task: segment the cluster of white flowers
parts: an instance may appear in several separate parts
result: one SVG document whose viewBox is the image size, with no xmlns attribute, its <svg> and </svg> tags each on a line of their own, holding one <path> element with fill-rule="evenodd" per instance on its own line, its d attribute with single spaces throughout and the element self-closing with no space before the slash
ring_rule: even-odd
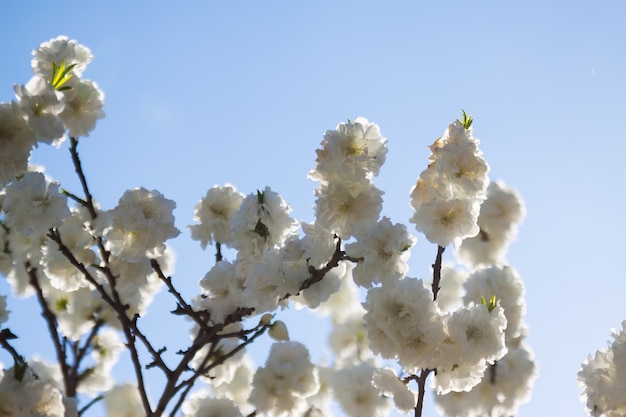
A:
<svg viewBox="0 0 626 417">
<path fill-rule="evenodd" d="M 266 413 L 271 416 L 291 415 L 298 414 L 306 409 L 306 398 L 317 393 L 319 389 L 319 380 L 317 369 L 310 361 L 309 353 L 305 346 L 297 342 L 279 342 L 272 345 L 269 356 L 264 367 L 257 369 L 252 382 L 253 388 L 248 401 L 260 412 Z"/>
<path fill-rule="evenodd" d="M 587 410 L 593 417 L 617 417 L 626 415 L 626 399 L 625 395 L 626 389 L 626 319 L 619 330 L 612 330 L 613 341 L 609 344 L 607 348 L 598 350 L 594 356 L 589 355 L 583 364 L 578 374 L 578 380 L 582 390 L 581 398 L 586 405 Z"/>
<path fill-rule="evenodd" d="M 0 183 L 10 181 L 27 170 L 27 165 L 31 150 L 38 142 L 60 144 L 67 131 L 70 137 L 88 136 L 95 126 L 97 120 L 105 117 L 102 110 L 104 96 L 95 83 L 81 78 L 86 66 L 93 58 L 89 49 L 64 36 L 60 36 L 42 44 L 33 52 L 32 67 L 34 76 L 27 84 L 15 86 L 16 101 L 9 103 L 0 103 Z"/>
<path fill-rule="evenodd" d="M 375 187 L 370 178 L 377 175 L 386 157 L 387 150 L 386 145 L 387 139 L 382 136 L 378 126 L 359 116 L 354 122 L 340 123 L 335 130 L 327 131 L 322 142 L 322 149 L 317 150 L 317 168 L 310 172 L 309 177 L 321 182 L 315 193 L 317 197 L 315 208 L 317 223 L 322 227 L 343 239 L 347 239 L 369 229 L 377 220 L 382 209 L 382 191 Z"/>
<path fill-rule="evenodd" d="M 0 415 L 5 416 L 36 417 L 73 417 L 78 415 L 75 407 L 71 407 L 72 403 L 68 402 L 68 410 L 64 401 L 62 393 L 49 382 L 35 376 L 31 370 L 22 364 L 6 370 L 0 377 Z"/>
<path fill-rule="evenodd" d="M 383 199 L 373 180 L 386 160 L 387 142 L 377 125 L 361 117 L 325 132 L 310 178 L 317 181 L 314 222 L 298 224 L 284 198 L 267 186 L 245 196 L 229 184 L 211 187 L 196 206 L 190 235 L 203 248 L 215 244 L 216 261 L 199 282 L 199 290 L 189 303 L 175 288 L 169 273 L 174 260 L 165 243 L 180 234 L 173 215 L 176 204 L 157 191 L 140 187 L 125 191 L 113 209 L 101 209 L 91 198 L 76 150 L 79 136 L 88 136 L 103 114 L 103 95 L 94 82 L 80 78 L 92 57 L 88 49 L 62 36 L 41 45 L 32 55 L 33 79 L 15 87 L 16 102 L 0 104 L 0 274 L 6 275 L 14 293 L 25 296 L 36 293 L 60 353 L 71 351 L 77 363 L 88 357 L 82 368 L 56 367 L 34 358 L 5 372 L 0 383 L 0 415 L 76 417 L 76 394 L 98 399 L 102 392 L 108 415 L 134 417 L 153 413 L 142 377 L 143 368 L 135 343 L 145 347 L 153 361 L 146 366 L 161 368 L 179 401 L 160 408 L 155 416 L 173 407 L 185 416 L 329 416 L 333 398 L 349 417 L 388 416 L 393 401 L 401 413 L 412 413 L 423 399 L 426 378 L 430 376 L 438 408 L 451 416 L 510 416 L 527 397 L 537 369 L 526 345 L 524 287 L 516 271 L 505 264 L 505 253 L 525 212 L 518 194 L 498 181 L 489 185 L 488 168 L 471 129 L 471 117 L 453 123 L 431 147 L 430 162 L 411 191 L 412 224 L 439 248 L 431 288 L 423 280 L 407 277 L 410 252 L 417 240 L 405 226 L 381 215 Z M 177 301 L 176 313 L 193 319 L 192 342 L 177 368 L 170 367 L 136 324 L 164 282 Z M 286 324 L 273 318 L 279 308 L 287 308 L 291 299 L 296 308 L 308 308 L 333 319 L 329 343 L 333 359 L 323 367 L 312 364 L 307 347 L 290 339 Z M 58 145 L 69 135 L 72 155 L 86 197 L 73 194 L 28 166 L 31 149 L 40 142 Z M 581 370 L 593 407 L 619 407 L 593 377 L 608 372 L 600 366 L 620 356 L 621 332 L 611 349 L 592 362 L 595 370 Z M 110 373 L 124 346 L 129 349 L 139 383 L 115 385 Z M 274 341 L 265 365 L 256 369 L 244 348 L 265 331 Z M 441 264 L 443 249 L 452 243 L 468 271 Z M 0 296 L 0 324 L 7 321 L 5 297 Z M 197 380 L 207 384 L 195 392 L 186 390 Z M 71 381 L 74 385 L 67 399 L 63 394 Z M 260 318 L 256 327 L 248 328 L 254 316 Z M 400 371 L 385 366 L 395 361 Z M 419 381 L 416 392 L 410 381 Z"/>
<path fill-rule="evenodd" d="M 530 391 L 537 374 L 537 368 L 532 352 L 524 343 L 527 331 L 524 321 L 525 309 L 525 291 L 523 283 L 517 272 L 505 264 L 504 257 L 508 245 L 514 238 L 523 213 L 523 204 L 517 194 L 499 181 L 490 184 L 487 200 L 482 205 L 479 220 L 481 231 L 477 237 L 465 239 L 456 250 L 457 256 L 473 269 L 469 274 L 449 267 L 444 268 L 441 294 L 449 293 L 444 303 L 454 306 L 460 301 L 465 305 L 477 303 L 484 297 L 495 297 L 506 321 L 504 336 L 505 354 L 481 370 L 468 373 L 465 375 L 479 383 L 469 392 L 449 391 L 440 391 L 436 398 L 437 407 L 442 413 L 463 417 L 476 417 L 489 415 L 505 417 L 516 414 L 519 406 L 529 399 Z M 482 241 L 483 230 L 489 230 L 490 241 Z M 438 369 L 436 379 L 438 385 L 445 374 Z M 479 349 L 486 352 L 486 345 Z"/>
<path fill-rule="evenodd" d="M 458 120 L 451 124 L 441 137 L 430 147 L 432 152 L 428 168 L 421 173 L 417 183 L 411 192 L 411 206 L 416 210 L 410 221 L 414 223 L 417 230 L 425 234 L 428 240 L 444 248 L 451 243 L 457 245 L 465 238 L 475 236 L 479 230 L 477 223 L 480 207 L 485 198 L 485 193 L 489 180 L 487 176 L 488 166 L 477 146 L 479 141 L 472 136 L 471 117 L 463 122 Z"/>
<path fill-rule="evenodd" d="M 465 239 L 457 250 L 458 258 L 471 267 L 476 267 L 481 265 L 506 264 L 504 257 L 509 246 L 516 236 L 519 225 L 525 215 L 525 208 L 520 196 L 514 189 L 507 187 L 502 181 L 490 182 L 487 191 L 487 198 L 480 207 L 480 214 L 477 221 L 479 231 L 476 236 Z"/>
</svg>

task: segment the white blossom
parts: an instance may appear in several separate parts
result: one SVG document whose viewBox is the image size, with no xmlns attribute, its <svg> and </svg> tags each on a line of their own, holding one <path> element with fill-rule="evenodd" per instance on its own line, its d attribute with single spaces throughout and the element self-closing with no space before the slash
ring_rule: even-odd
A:
<svg viewBox="0 0 626 417">
<path fill-rule="evenodd" d="M 319 388 L 319 381 L 316 368 L 310 361 L 309 353 L 305 346 L 297 342 L 281 342 L 272 344 L 269 356 L 264 367 L 258 368 L 252 381 L 253 389 L 248 400 L 260 412 L 269 413 L 273 415 L 293 415 L 306 406 L 305 398 L 314 395 Z"/>
<path fill-rule="evenodd" d="M 333 389 L 335 394 L 335 398 L 345 413 L 350 417 L 386 417 L 389 413 L 391 409 L 391 404 L 386 398 L 380 395 L 377 388 L 372 385 L 372 379 L 376 368 L 370 365 L 364 363 L 359 365 L 350 367 L 345 367 L 335 372 L 333 379 Z"/>
<path fill-rule="evenodd" d="M 180 232 L 174 225 L 173 211 L 176 206 L 175 202 L 166 198 L 159 192 L 155 190 L 149 191 L 142 187 L 126 191 L 120 199 L 116 208 L 104 214 L 97 220 L 105 226 L 106 247 L 115 256 L 124 261 L 137 262 L 146 256 L 146 252 L 154 250 L 161 254 L 165 248 L 164 242 L 168 239 L 176 237 Z"/>
<path fill-rule="evenodd" d="M 380 168 L 385 161 L 387 150 L 386 145 L 387 139 L 381 136 L 379 127 L 375 124 L 362 117 L 358 117 L 354 122 L 340 123 L 335 130 L 326 131 L 322 144 L 322 149 L 317 149 L 317 168 L 309 174 L 310 178 L 327 182 L 339 180 L 344 180 L 354 182 L 361 182 L 369 180 L 373 176 L 378 175 Z"/>
<path fill-rule="evenodd" d="M 146 415 L 146 411 L 144 411 L 137 387 L 135 385 L 128 383 L 124 383 L 116 386 L 108 391 L 104 396 L 104 402 L 107 412 L 107 417 L 143 417 Z"/>
<path fill-rule="evenodd" d="M 532 386 L 537 376 L 537 368 L 530 350 L 523 346 L 515 349 L 510 349 L 506 355 L 494 364 L 488 366 L 485 370 L 480 383 L 473 387 L 469 392 L 452 391 L 444 395 L 435 395 L 436 406 L 439 412 L 450 416 L 467 417 L 482 417 L 486 415 L 497 417 L 507 417 L 518 414 L 518 407 L 529 400 Z"/>
<path fill-rule="evenodd" d="M 316 203 L 316 218 L 322 227 L 336 234 L 343 239 L 348 239 L 353 236 L 368 229 L 375 224 L 382 209 L 382 198 L 383 192 L 375 187 L 372 183 L 359 183 L 342 181 L 340 182 L 332 182 L 327 185 L 319 187 L 316 191 L 317 198 Z"/>
<path fill-rule="evenodd" d="M 20 233 L 28 235 L 45 235 L 49 229 L 60 225 L 64 218 L 68 217 L 70 213 L 67 203 L 67 197 L 59 192 L 59 184 L 55 182 L 49 182 L 41 172 L 27 172 L 19 179 L 12 182 L 5 188 L 6 194 L 2 206 L 2 210 L 6 216 L 6 224 Z"/>
<path fill-rule="evenodd" d="M 239 209 L 232 219 L 233 246 L 243 255 L 258 256 L 267 248 L 277 247 L 283 244 L 286 239 L 297 232 L 297 222 L 289 216 L 291 209 L 281 196 L 267 187 L 263 190 L 245 197 Z"/>
<path fill-rule="evenodd" d="M 77 77 L 81 76 L 87 65 L 93 58 L 93 56 L 88 48 L 65 36 L 58 36 L 58 37 L 42 43 L 37 49 L 33 51 L 33 58 L 31 62 L 32 67 L 35 74 L 51 80 L 53 69 L 53 64 L 60 65 L 63 61 L 66 66 L 75 65 L 72 71 Z"/>
<path fill-rule="evenodd" d="M 523 328 L 523 318 L 526 312 L 525 297 L 525 291 L 523 283 L 517 272 L 513 268 L 506 266 L 492 267 L 480 269 L 470 274 L 464 285 L 466 292 L 464 299 L 465 304 L 472 302 L 476 303 L 480 302 L 481 297 L 487 300 L 494 296 L 504 310 L 504 314 L 506 318 L 507 322 L 505 333 L 507 345 L 513 340 L 521 335 Z"/>
<path fill-rule="evenodd" d="M 447 200 L 434 200 L 424 204 L 415 209 L 415 213 L 410 221 L 415 223 L 417 230 L 422 231 L 428 240 L 441 246 L 445 247 L 451 243 L 459 245 L 463 238 L 474 236 L 480 231 L 476 223 L 479 212 L 479 206 L 472 200 L 458 198 Z"/>
<path fill-rule="evenodd" d="M 585 404 L 588 412 L 593 416 L 620 417 L 626 415 L 626 399 L 623 394 L 626 390 L 626 319 L 619 330 L 612 330 L 613 341 L 609 344 L 607 348 L 598 350 L 593 356 L 589 355 L 582 365 L 578 375 L 579 384 L 582 389 L 581 399 Z"/>
<path fill-rule="evenodd" d="M 228 315 L 233 313 L 243 304 L 242 295 L 244 288 L 245 277 L 237 275 L 237 271 L 234 265 L 225 260 L 220 260 L 200 281 L 200 286 L 208 293 L 195 300 L 196 308 L 207 310 L 210 314 L 211 320 L 215 323 L 222 323 Z"/>
<path fill-rule="evenodd" d="M 65 128 L 61 120 L 58 115 L 63 108 L 63 104 L 59 99 L 50 81 L 40 76 L 34 76 L 25 86 L 21 85 L 15 85 L 14 88 L 18 104 L 31 128 L 35 132 L 38 141 L 59 145 L 65 132 Z"/>
<path fill-rule="evenodd" d="M 400 413 L 406 414 L 414 412 L 416 404 L 416 394 L 410 390 L 405 383 L 401 381 L 393 370 L 389 368 L 384 369 L 376 369 L 373 374 L 372 383 L 374 387 L 378 388 L 381 395 L 389 396 L 393 398 L 394 403 Z"/>
<path fill-rule="evenodd" d="M 200 223 L 198 224 L 189 226 L 192 235 L 192 239 L 200 241 L 202 248 L 206 248 L 207 244 L 212 244 L 214 240 L 220 243 L 229 244 L 233 241 L 231 230 L 231 222 L 235 214 L 239 209 L 243 200 L 244 196 L 237 191 L 232 185 L 228 184 L 224 186 L 215 186 L 208 190 L 206 195 L 195 207 L 194 219 Z"/>
<path fill-rule="evenodd" d="M 408 270 L 407 262 L 410 256 L 410 248 L 416 243 L 416 238 L 409 234 L 406 226 L 399 224 L 392 224 L 389 218 L 383 217 L 376 225 L 363 234 L 356 242 L 347 245 L 345 250 L 348 255 L 359 260 L 357 265 L 353 272 L 354 281 L 362 287 L 371 288 L 373 283 L 380 283 L 390 280 L 396 280 L 405 275 Z"/>
<path fill-rule="evenodd" d="M 23 373 L 22 377 L 16 376 L 21 373 L 14 367 L 5 371 L 0 382 L 0 415 L 5 416 L 34 417 L 65 417 L 65 407 L 63 401 L 63 395 L 47 381 L 35 377 L 31 370 L 27 368 L 22 369 Z"/>
<path fill-rule="evenodd" d="M 416 229 L 424 233 L 429 241 L 444 247 L 451 243 L 458 246 L 463 239 L 476 235 L 479 231 L 477 223 L 480 205 L 486 197 L 485 191 L 489 181 L 487 175 L 488 167 L 478 147 L 478 140 L 472 137 L 472 127 L 467 128 L 460 122 L 456 120 L 430 148 L 432 152 L 428 168 L 421 173 L 416 185 L 411 191 L 411 205 L 416 212 L 410 221 L 415 224 Z"/>
<path fill-rule="evenodd" d="M 36 136 L 33 130 L 29 126 L 22 111 L 7 103 L 0 103 L 0 185 L 10 181 L 27 170 L 28 161 L 32 147 L 36 144 Z"/>
<path fill-rule="evenodd" d="M 436 354 L 438 346 L 443 342 L 445 337 L 443 319 L 441 313 L 434 302 L 432 292 L 423 286 L 422 281 L 412 278 L 405 278 L 395 282 L 390 282 L 369 290 L 367 296 L 366 301 L 363 305 L 367 312 L 364 317 L 371 350 L 386 359 L 397 358 L 405 370 L 410 371 L 429 368 L 436 368 Z"/>
<path fill-rule="evenodd" d="M 508 187 L 501 181 L 490 183 L 487 189 L 487 199 L 482 203 L 477 221 L 480 231 L 476 236 L 464 239 L 457 249 L 457 254 L 460 260 L 469 266 L 474 268 L 482 265 L 487 266 L 505 263 L 505 254 L 510 244 L 516 236 L 518 227 L 525 214 L 524 202 L 516 191 Z"/>
<path fill-rule="evenodd" d="M 69 136 L 76 139 L 80 136 L 86 137 L 95 127 L 97 120 L 104 118 L 105 114 L 102 110 L 104 103 L 104 93 L 100 90 L 95 82 L 86 80 L 81 80 L 72 90 L 74 93 L 70 100 L 66 101 L 65 105 L 59 115 L 66 129 L 69 130 Z"/>
<path fill-rule="evenodd" d="M 243 417 L 241 412 L 232 400 L 224 398 L 210 398 L 207 392 L 200 391 L 193 394 L 182 404 L 183 417 Z"/>
</svg>

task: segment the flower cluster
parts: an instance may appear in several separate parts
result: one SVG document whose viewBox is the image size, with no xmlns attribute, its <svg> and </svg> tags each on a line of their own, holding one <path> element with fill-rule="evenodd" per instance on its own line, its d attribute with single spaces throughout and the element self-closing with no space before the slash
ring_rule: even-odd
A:
<svg viewBox="0 0 626 417">
<path fill-rule="evenodd" d="M 60 36 L 42 44 L 33 52 L 32 67 L 34 75 L 27 84 L 15 86 L 16 101 L 9 103 L 0 103 L 0 183 L 12 180 L 18 175 L 26 171 L 30 151 L 38 142 L 60 144 L 66 133 L 71 137 L 88 136 L 95 126 L 97 120 L 105 117 L 102 110 L 104 96 L 95 82 L 80 78 L 83 72 L 93 57 L 89 49 L 64 36 Z"/>
<path fill-rule="evenodd" d="M 589 355 L 578 373 L 578 380 L 582 390 L 582 399 L 586 404 L 587 411 L 593 416 L 617 417 L 626 415 L 626 400 L 624 396 L 626 389 L 626 321 L 623 321 L 621 329 L 612 331 L 613 340 L 607 348 L 598 350 L 594 356 Z"/>
<path fill-rule="evenodd" d="M 387 157 L 387 141 L 376 124 L 360 117 L 325 132 L 310 178 L 317 181 L 314 222 L 298 224 L 282 196 L 267 186 L 245 195 L 229 184 L 211 187 L 196 206 L 190 235 L 204 249 L 214 244 L 216 261 L 199 281 L 198 291 L 187 300 L 168 274 L 174 261 L 166 243 L 180 234 L 173 215 L 176 204 L 158 191 L 139 187 L 125 191 L 113 209 L 99 208 L 91 195 L 77 150 L 79 137 L 88 135 L 103 115 L 103 95 L 95 83 L 80 78 L 92 57 L 88 49 L 62 36 L 42 44 L 32 55 L 33 78 L 25 85 L 15 86 L 16 102 L 0 104 L 0 274 L 6 275 L 15 295 L 36 295 L 57 353 L 58 368 L 33 357 L 26 362 L 9 343 L 16 336 L 7 329 L 0 329 L 0 346 L 12 356 L 16 365 L 3 373 L 0 382 L 0 415 L 74 417 L 102 398 L 109 416 L 215 416 L 329 416 L 333 400 L 349 417 L 387 416 L 393 403 L 403 413 L 420 413 L 428 377 L 437 394 L 437 407 L 452 416 L 511 415 L 526 398 L 536 370 L 532 355 L 523 342 L 526 334 L 524 288 L 518 275 L 503 258 L 525 211 L 518 194 L 498 181 L 488 187 L 487 166 L 473 134 L 470 117 L 453 123 L 432 146 L 428 168 L 422 172 L 410 195 L 416 229 L 438 246 L 432 281 L 408 277 L 410 252 L 417 240 L 406 227 L 382 215 L 383 193 L 373 183 Z M 164 285 L 177 302 L 173 313 L 192 322 L 189 345 L 177 351 L 178 362 L 172 364 L 163 347 L 155 346 L 139 325 L 155 293 Z M 314 364 L 305 345 L 291 339 L 285 322 L 273 318 L 289 306 L 331 316 L 333 328 L 328 342 L 334 359 L 323 367 Z M 69 135 L 70 151 L 84 196 L 73 193 L 28 166 L 31 149 L 40 142 L 59 145 Z M 123 349 L 129 352 L 137 384 L 115 384 L 110 374 Z M 264 334 L 276 340 L 263 367 L 255 367 L 245 348 Z M 165 385 L 156 401 L 148 394 L 147 373 L 155 367 L 164 373 Z M 443 249 L 452 243 L 469 271 L 442 264 Z M 0 296 L 0 325 L 7 321 L 5 297 Z M 94 398 L 84 409 L 77 406 L 83 397 Z M 589 387 L 590 397 L 601 398 Z"/>
<path fill-rule="evenodd" d="M 430 148 L 432 152 L 428 168 L 421 173 L 416 185 L 411 192 L 411 205 L 416 212 L 410 221 L 414 223 L 417 230 L 423 232 L 428 240 L 444 248 L 451 243 L 457 245 L 465 238 L 475 236 L 479 231 L 477 220 L 481 204 L 484 200 L 486 188 L 489 181 L 487 176 L 488 166 L 477 146 L 479 141 L 472 136 L 471 117 L 467 117 L 464 112 L 464 122 L 456 120 Z"/>
<path fill-rule="evenodd" d="M 369 229 L 377 220 L 382 209 L 382 191 L 375 187 L 371 178 L 377 175 L 386 157 L 387 150 L 386 145 L 387 139 L 382 136 L 378 126 L 359 116 L 354 122 L 340 123 L 336 129 L 325 133 L 321 149 L 317 150 L 317 168 L 310 172 L 309 177 L 321 182 L 315 192 L 317 197 L 315 209 L 317 222 L 320 226 L 343 239 L 347 239 Z"/>
</svg>

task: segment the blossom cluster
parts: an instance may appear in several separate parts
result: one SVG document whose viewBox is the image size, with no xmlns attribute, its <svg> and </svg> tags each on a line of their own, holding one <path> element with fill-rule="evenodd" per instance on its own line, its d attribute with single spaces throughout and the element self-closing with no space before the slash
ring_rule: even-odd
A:
<svg viewBox="0 0 626 417">
<path fill-rule="evenodd" d="M 79 398 L 103 398 L 109 416 L 162 416 L 167 408 L 184 416 L 329 416 L 334 400 L 348 416 L 387 416 L 393 404 L 403 413 L 417 413 L 429 375 L 439 410 L 454 416 L 511 416 L 528 396 L 537 368 L 526 344 L 524 287 L 518 273 L 506 263 L 505 254 L 525 213 L 519 194 L 501 182 L 489 183 L 488 168 L 468 117 L 452 123 L 431 147 L 432 155 L 409 196 L 416 230 L 438 246 L 431 280 L 409 277 L 408 261 L 417 240 L 404 225 L 382 215 L 384 193 L 373 183 L 387 157 L 387 141 L 376 124 L 360 117 L 325 132 L 310 179 L 316 180 L 314 222 L 300 223 L 292 217 L 290 205 L 268 185 L 245 195 L 230 184 L 212 186 L 196 205 L 190 235 L 202 248 L 215 247 L 216 263 L 200 278 L 197 293 L 188 301 L 176 289 L 169 272 L 174 261 L 166 243 L 180 234 L 173 215 L 176 204 L 158 191 L 139 187 L 125 191 L 113 209 L 100 208 L 93 200 L 76 150 L 80 138 L 88 135 L 103 115 L 103 95 L 96 84 L 81 77 L 92 57 L 89 49 L 63 36 L 42 44 L 33 54 L 34 78 L 24 86 L 15 86 L 16 102 L 0 104 L 0 269 L 17 296 L 36 295 L 55 342 L 60 363 L 55 367 L 33 358 L 26 361 L 10 348 L 11 331 L 0 329 L 0 345 L 11 353 L 17 365 L 3 372 L 0 382 L 0 415 L 77 416 Z M 176 313 L 191 321 L 189 346 L 178 351 L 180 362 L 172 367 L 138 326 L 156 292 L 164 286 L 176 298 Z M 333 326 L 329 342 L 333 360 L 323 366 L 314 364 L 305 345 L 291 340 L 286 325 L 274 317 L 290 306 L 330 316 Z M 41 142 L 59 146 L 66 136 L 85 196 L 73 194 L 28 164 L 32 148 Z M 116 384 L 110 374 L 124 347 L 129 353 L 137 378 L 136 384 Z M 275 340 L 264 366 L 256 367 L 245 348 L 265 332 Z M 146 389 L 144 371 L 159 368 L 168 382 L 154 405 Z M 441 263 L 444 249 L 452 244 L 465 270 Z M 4 297 L 0 297 L 0 325 L 8 321 Z M 65 354 L 72 350 L 74 363 Z"/>
<path fill-rule="evenodd" d="M 464 121 L 456 121 L 450 125 L 443 135 L 430 146 L 432 152 L 428 168 L 421 173 L 416 185 L 411 192 L 411 206 L 416 210 L 411 220 L 419 231 L 423 232 L 428 240 L 443 247 L 453 243 L 457 245 L 465 238 L 475 236 L 479 231 L 477 221 L 481 204 L 486 199 L 485 191 L 489 181 L 487 176 L 488 166 L 478 147 L 479 141 L 473 137 L 472 119 L 464 114 Z"/>
<path fill-rule="evenodd" d="M 582 399 L 585 403 L 588 412 L 592 416 L 618 417 L 626 415 L 626 399 L 624 395 L 626 391 L 626 321 L 622 321 L 621 329 L 612 331 L 613 340 L 607 348 L 598 350 L 593 356 L 589 355 L 582 365 L 578 375 L 578 380 L 582 390 Z"/>
<path fill-rule="evenodd" d="M 14 86 L 16 100 L 10 103 L 0 103 L 0 183 L 12 180 L 18 175 L 26 171 L 31 149 L 39 143 L 43 143 L 59 145 L 67 133 L 71 137 L 88 136 L 95 126 L 97 120 L 104 117 L 103 106 L 104 95 L 95 82 L 81 78 L 82 74 L 93 57 L 89 49 L 66 37 L 61 36 L 42 44 L 33 53 L 31 64 L 34 75 L 27 84 Z"/>
</svg>

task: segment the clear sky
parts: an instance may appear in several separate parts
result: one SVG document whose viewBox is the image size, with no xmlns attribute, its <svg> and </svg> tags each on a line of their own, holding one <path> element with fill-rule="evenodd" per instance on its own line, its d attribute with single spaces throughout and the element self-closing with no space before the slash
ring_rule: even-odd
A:
<svg viewBox="0 0 626 417">
<path fill-rule="evenodd" d="M 292 205 L 294 218 L 312 221 L 315 183 L 306 178 L 325 130 L 361 115 L 378 124 L 389 141 L 387 161 L 375 183 L 386 193 L 383 214 L 406 224 L 411 216 L 408 192 L 427 163 L 428 147 L 464 109 L 474 116 L 474 132 L 491 167 L 491 176 L 519 189 L 529 212 L 507 259 L 523 278 L 527 289 L 528 341 L 541 368 L 531 402 L 520 409 L 519 416 L 585 417 L 575 376 L 585 356 L 606 345 L 611 329 L 626 319 L 626 275 L 623 268 L 626 224 L 624 188 L 626 139 L 622 126 L 626 113 L 626 3 L 622 1 L 358 1 L 220 1 L 46 2 L 5 0 L 0 18 L 0 102 L 13 99 L 12 85 L 29 81 L 31 50 L 62 33 L 91 48 L 95 58 L 83 76 L 96 81 L 106 94 L 106 115 L 89 138 L 81 139 L 80 149 L 92 190 L 103 207 L 113 207 L 125 189 L 141 186 L 156 189 L 177 202 L 177 226 L 182 230 L 192 223 L 193 207 L 212 185 L 230 182 L 245 194 L 269 185 Z M 202 252 L 186 231 L 173 243 L 178 256 L 175 278 L 188 296 L 213 260 L 213 252 Z M 326 358 L 324 321 L 281 312 L 294 339 L 311 343 L 314 360 Z M 33 162 L 47 166 L 47 173 L 78 193 L 66 144 L 59 150 L 43 145 L 33 154 Z M 45 336 L 25 334 L 38 314 L 11 301 L 10 327 L 23 338 L 20 346 L 26 351 Z M 419 242 L 412 255 L 410 276 L 426 278 L 437 249 L 416 232 Z M 156 337 L 171 340 L 177 329 L 158 327 L 174 304 L 164 292 L 145 321 L 154 320 Z M 257 363 L 264 362 L 267 345 L 259 345 Z M 10 362 L 1 352 L 0 361 Z"/>
</svg>

